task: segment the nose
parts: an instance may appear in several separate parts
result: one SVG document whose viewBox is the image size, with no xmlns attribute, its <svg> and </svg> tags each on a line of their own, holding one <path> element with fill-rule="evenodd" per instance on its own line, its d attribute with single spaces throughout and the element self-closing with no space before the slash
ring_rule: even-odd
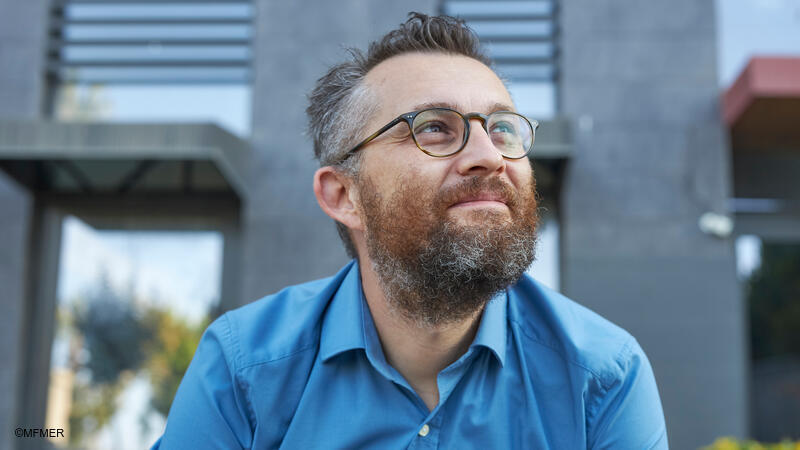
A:
<svg viewBox="0 0 800 450">
<path fill-rule="evenodd" d="M 476 175 L 486 175 L 502 173 L 505 169 L 506 161 L 501 154 L 496 148 L 484 128 L 483 120 L 479 118 L 470 118 L 470 133 L 469 138 L 465 146 L 457 155 L 457 170 L 459 174 L 467 176 Z"/>
</svg>

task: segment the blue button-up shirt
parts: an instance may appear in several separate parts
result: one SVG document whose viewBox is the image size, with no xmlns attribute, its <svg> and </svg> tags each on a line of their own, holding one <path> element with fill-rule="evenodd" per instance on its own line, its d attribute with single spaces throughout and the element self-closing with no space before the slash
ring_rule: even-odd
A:
<svg viewBox="0 0 800 450">
<path fill-rule="evenodd" d="M 352 261 L 334 277 L 294 286 L 223 315 L 207 329 L 172 404 L 165 433 L 153 448 L 354 449 L 584 449 L 667 449 L 667 441 L 663 414 L 651 366 L 637 342 L 626 332 L 583 307 L 542 286 L 528 276 L 495 297 L 484 310 L 476 337 L 466 353 L 438 374 L 439 403 L 431 412 L 400 373 L 387 363 L 361 286 L 358 264 Z"/>
</svg>

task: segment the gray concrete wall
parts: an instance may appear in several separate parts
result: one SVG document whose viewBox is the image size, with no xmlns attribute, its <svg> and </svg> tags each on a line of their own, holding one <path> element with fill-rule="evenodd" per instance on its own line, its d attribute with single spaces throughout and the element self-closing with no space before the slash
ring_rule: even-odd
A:
<svg viewBox="0 0 800 450">
<path fill-rule="evenodd" d="M 562 113 L 576 120 L 575 153 L 568 169 L 562 207 L 562 287 L 565 293 L 634 333 L 650 357 L 659 384 L 672 449 L 688 449 L 711 443 L 719 435 L 747 435 L 745 324 L 741 294 L 736 279 L 732 240 L 703 235 L 698 226 L 698 217 L 706 211 L 726 213 L 726 200 L 731 190 L 729 154 L 719 115 L 716 58 L 715 14 L 713 0 L 681 0 L 666 2 L 567 0 L 562 3 Z"/>
<path fill-rule="evenodd" d="M 244 229 L 244 253 L 242 302 L 249 302 L 291 284 L 331 275 L 346 262 L 346 256 L 332 222 L 319 208 L 313 195 L 312 176 L 317 167 L 310 140 L 305 136 L 307 95 L 329 66 L 341 60 L 346 46 L 365 47 L 367 43 L 405 20 L 407 13 L 412 10 L 435 13 L 439 1 L 423 0 L 396 2 L 359 0 L 296 2 L 258 0 L 257 7 L 253 96 L 253 143 L 256 155 L 251 172 L 252 194 L 246 210 Z"/>
<path fill-rule="evenodd" d="M 33 118 L 39 116 L 42 106 L 44 79 L 43 67 L 45 56 L 47 8 L 50 3 L 46 0 L 0 0 L 0 74 L 0 118 Z"/>
<path fill-rule="evenodd" d="M 0 360 L 5 361 L 0 368 L 0 429 L 11 430 L 17 426 L 18 403 L 22 385 L 22 365 L 26 356 L 22 347 L 24 308 L 26 254 L 31 211 L 31 199 L 25 192 L 4 174 L 0 173 L 0 258 L 0 342 L 6 343 L 0 347 Z M 41 0 L 20 1 L 14 0 L 0 0 L 0 87 L 0 118 L 34 118 L 39 116 L 41 108 L 44 50 L 46 31 L 44 27 L 48 2 Z M 17 440 L 10 432 L 0 433 L 0 448 L 13 448 Z"/>
</svg>

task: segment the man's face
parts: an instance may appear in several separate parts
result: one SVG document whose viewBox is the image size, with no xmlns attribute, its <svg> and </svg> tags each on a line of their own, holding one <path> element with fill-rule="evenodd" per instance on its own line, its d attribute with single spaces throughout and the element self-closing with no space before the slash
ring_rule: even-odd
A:
<svg viewBox="0 0 800 450">
<path fill-rule="evenodd" d="M 389 303 L 411 320 L 421 324 L 433 325 L 460 320 L 481 309 L 492 295 L 517 279 L 532 261 L 537 220 L 535 186 L 529 160 L 505 160 L 496 149 L 478 121 L 473 120 L 468 144 L 456 155 L 435 159 L 416 148 L 406 125 L 402 123 L 370 143 L 364 151 L 358 190 L 368 256 L 383 285 Z M 449 107 L 463 113 L 478 112 L 487 114 L 497 110 L 514 110 L 511 98 L 500 80 L 489 68 L 477 61 L 463 56 L 415 53 L 389 58 L 367 74 L 366 81 L 381 108 L 364 129 L 371 131 L 380 127 L 400 114 L 433 106 Z"/>
</svg>

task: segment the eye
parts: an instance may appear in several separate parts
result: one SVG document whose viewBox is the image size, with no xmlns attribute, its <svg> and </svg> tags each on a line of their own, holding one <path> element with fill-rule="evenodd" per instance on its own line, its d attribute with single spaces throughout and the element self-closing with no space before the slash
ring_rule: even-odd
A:
<svg viewBox="0 0 800 450">
<path fill-rule="evenodd" d="M 447 132 L 448 128 L 446 124 L 439 122 L 435 121 L 431 121 L 422 124 L 415 129 L 415 134 L 430 133 L 442 133 Z"/>
<path fill-rule="evenodd" d="M 516 134 L 516 130 L 514 126 L 509 122 L 505 121 L 501 121 L 494 124 L 491 129 L 491 133 L 501 133 Z"/>
</svg>

